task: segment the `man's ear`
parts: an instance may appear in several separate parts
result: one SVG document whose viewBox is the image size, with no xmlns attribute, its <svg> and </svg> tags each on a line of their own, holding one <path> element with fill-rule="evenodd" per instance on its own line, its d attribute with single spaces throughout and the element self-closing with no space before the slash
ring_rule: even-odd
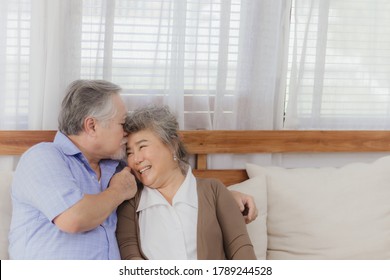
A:
<svg viewBox="0 0 390 280">
<path fill-rule="evenodd" d="M 84 129 L 87 134 L 92 135 L 96 133 L 96 125 L 97 123 L 95 118 L 91 117 L 87 117 L 84 121 Z"/>
</svg>

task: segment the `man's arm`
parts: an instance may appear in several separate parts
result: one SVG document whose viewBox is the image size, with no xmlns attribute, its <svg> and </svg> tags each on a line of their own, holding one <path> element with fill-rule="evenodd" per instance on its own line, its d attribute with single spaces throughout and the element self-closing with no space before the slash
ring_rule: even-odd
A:
<svg viewBox="0 0 390 280">
<path fill-rule="evenodd" d="M 136 182 L 134 177 L 131 173 L 129 168 L 125 167 L 122 171 L 114 175 L 111 180 L 108 188 L 104 191 L 98 194 L 85 194 L 83 198 L 71 207 L 53 219 L 53 222 L 63 231 L 70 233 L 84 232 L 95 228 L 104 222 L 108 217 L 123 201 L 134 197 L 137 190 Z"/>
</svg>

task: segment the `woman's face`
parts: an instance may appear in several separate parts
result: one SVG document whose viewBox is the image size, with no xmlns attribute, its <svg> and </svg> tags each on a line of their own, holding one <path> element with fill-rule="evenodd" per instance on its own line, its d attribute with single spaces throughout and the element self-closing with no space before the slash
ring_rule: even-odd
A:
<svg viewBox="0 0 390 280">
<path fill-rule="evenodd" d="M 164 144 L 156 134 L 149 130 L 143 130 L 138 132 L 129 134 L 127 145 L 127 157 L 129 166 L 137 178 L 146 186 L 153 188 L 160 188 L 166 186 L 175 175 L 179 168 L 177 163 L 173 158 L 173 151 L 168 146 Z"/>
</svg>

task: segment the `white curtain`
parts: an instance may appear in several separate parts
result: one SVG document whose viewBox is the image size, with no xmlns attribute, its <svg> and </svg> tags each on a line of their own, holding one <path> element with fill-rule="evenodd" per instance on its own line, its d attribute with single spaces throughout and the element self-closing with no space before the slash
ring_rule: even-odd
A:
<svg viewBox="0 0 390 280">
<path fill-rule="evenodd" d="M 236 85 L 233 91 L 233 111 L 229 119 L 221 108 L 222 102 L 216 103 L 214 123 L 214 129 L 230 129 L 234 130 L 247 129 L 260 129 L 270 130 L 282 128 L 283 115 L 284 93 L 279 89 L 284 86 L 283 78 L 285 77 L 284 66 L 287 45 L 286 41 L 289 22 L 290 8 L 288 1 L 249 1 L 241 1 L 241 19 L 240 23 Z M 210 166 L 214 168 L 245 168 L 245 163 L 249 162 L 261 164 L 270 164 L 273 159 L 270 155 L 249 155 L 243 156 L 220 155 L 211 157 Z M 217 100 L 222 101 L 226 98 L 223 90 L 217 92 Z"/>
<path fill-rule="evenodd" d="M 365 0 L 361 1 L 345 0 L 341 1 L 319 0 L 301 0 L 293 2 L 291 26 L 290 48 L 287 95 L 287 107 L 285 119 L 285 128 L 290 129 L 390 129 L 390 51 L 390 23 L 389 19 L 390 7 L 386 1 L 378 0 Z"/>
<path fill-rule="evenodd" d="M 29 77 L 29 100 L 28 129 L 57 129 L 57 118 L 59 111 L 61 101 L 66 87 L 71 81 L 80 77 L 80 51 L 81 9 L 81 2 L 77 0 L 66 1 L 56 0 L 33 0 L 31 3 L 31 19 Z"/>
<path fill-rule="evenodd" d="M 81 20 L 81 2 L 76 0 L 65 1 L 57 0 L 36 0 L 32 1 L 22 0 L 0 0 L 0 129 L 56 129 L 60 103 L 66 86 L 71 81 L 79 77 L 80 69 L 80 61 L 79 32 Z M 2 156 L 0 162 L 0 169 L 5 170 L 11 170 L 15 167 L 18 157 L 6 157 Z"/>
<path fill-rule="evenodd" d="M 64 90 L 67 84 L 80 76 L 80 35 L 81 13 L 81 2 L 76 0 L 67 1 L 55 0 L 48 1 L 44 0 L 0 0 L 0 9 L 0 59 L 1 63 L 0 84 L 0 129 L 57 129 L 57 117 Z"/>
<path fill-rule="evenodd" d="M 56 129 L 60 104 L 66 87 L 72 80 L 80 78 L 109 80 L 123 87 L 123 97 L 129 110 L 149 103 L 168 104 L 177 114 L 181 129 L 276 129 L 281 127 L 283 106 L 284 98 L 279 95 L 283 79 L 283 64 L 286 53 L 286 31 L 289 23 L 290 1 L 276 0 L 169 0 L 161 1 L 122 0 L 0 0 L 0 129 Z"/>
<path fill-rule="evenodd" d="M 390 23 L 389 19 L 390 7 L 386 1 L 376 0 L 364 0 L 360 1 L 346 0 L 341 1 L 319 0 L 292 0 L 292 9 L 287 80 L 286 111 L 284 129 L 390 129 Z M 340 166 L 350 162 L 361 161 L 371 161 L 382 156 L 387 153 L 365 153 L 353 154 L 338 153 L 334 154 L 304 154 L 282 155 L 279 164 L 290 167 L 303 166 Z"/>
<path fill-rule="evenodd" d="M 1 0 L 0 15 L 0 53 L 1 69 L 0 76 L 1 104 L 1 129 L 56 129 L 59 106 L 66 86 L 69 82 L 77 78 L 106 79 L 117 83 L 124 88 L 123 96 L 130 110 L 150 102 L 167 104 L 178 113 L 182 129 L 272 129 L 279 126 L 275 117 L 280 111 L 279 83 L 282 79 L 281 71 L 283 61 L 285 28 L 288 24 L 289 5 L 283 0 L 246 1 L 230 0 L 225 1 L 193 0 L 149 1 L 59 0 Z"/>
<path fill-rule="evenodd" d="M 84 66 L 81 75 L 87 78 L 103 77 L 120 84 L 124 89 L 123 96 L 130 110 L 148 103 L 163 103 L 169 105 L 178 115 L 182 129 L 271 129 L 276 125 L 275 110 L 281 106 L 278 87 L 281 76 L 283 48 L 284 31 L 289 19 L 289 5 L 284 1 L 245 1 L 233 0 L 217 1 L 183 0 L 161 1 L 93 1 L 88 5 L 84 5 L 83 16 L 95 19 L 83 23 L 83 35 L 93 30 L 95 35 L 83 40 L 84 49 L 89 49 L 89 53 L 83 53 L 82 58 Z M 107 68 L 112 70 L 110 75 L 105 75 Z M 111 32 L 108 40 L 108 28 Z"/>
<path fill-rule="evenodd" d="M 223 87 L 217 91 L 216 115 L 214 121 L 214 129 L 275 129 L 279 127 L 278 120 L 277 115 L 281 113 L 282 104 L 278 95 L 279 83 L 283 76 L 282 70 L 286 45 L 285 38 L 289 20 L 290 7 L 286 3 L 286 1 L 241 1 L 238 54 L 236 77 L 236 84 L 232 93 L 234 96 L 233 119 L 226 118 L 222 111 L 217 109 L 222 107 L 222 101 L 224 97 Z"/>
</svg>

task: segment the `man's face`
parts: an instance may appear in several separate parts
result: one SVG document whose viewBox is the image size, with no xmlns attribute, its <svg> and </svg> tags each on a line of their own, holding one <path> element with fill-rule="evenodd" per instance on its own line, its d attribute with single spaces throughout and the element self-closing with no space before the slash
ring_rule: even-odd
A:
<svg viewBox="0 0 390 280">
<path fill-rule="evenodd" d="M 114 105 L 117 111 L 116 115 L 110 120 L 105 124 L 100 126 L 100 131 L 99 136 L 101 140 L 100 141 L 101 152 L 103 153 L 103 158 L 120 159 L 125 159 L 126 153 L 127 133 L 124 132 L 123 127 L 127 113 L 125 105 L 123 101 L 119 95 L 114 95 L 113 98 Z"/>
</svg>

